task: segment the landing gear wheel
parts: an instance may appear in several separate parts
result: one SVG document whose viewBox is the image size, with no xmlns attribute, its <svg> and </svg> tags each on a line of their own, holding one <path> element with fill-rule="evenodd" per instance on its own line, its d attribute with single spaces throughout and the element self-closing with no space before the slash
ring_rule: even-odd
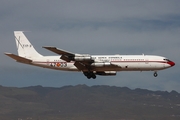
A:
<svg viewBox="0 0 180 120">
<path fill-rule="evenodd" d="M 157 72 L 154 72 L 154 77 L 157 77 L 158 76 Z"/>
<path fill-rule="evenodd" d="M 93 77 L 91 78 L 96 79 L 96 75 L 95 74 L 91 76 Z"/>
<path fill-rule="evenodd" d="M 90 79 L 92 77 L 88 75 L 87 78 Z"/>
<path fill-rule="evenodd" d="M 96 79 L 96 75 L 92 72 L 84 72 L 84 75 L 89 79 L 94 78 L 92 79 Z"/>
</svg>

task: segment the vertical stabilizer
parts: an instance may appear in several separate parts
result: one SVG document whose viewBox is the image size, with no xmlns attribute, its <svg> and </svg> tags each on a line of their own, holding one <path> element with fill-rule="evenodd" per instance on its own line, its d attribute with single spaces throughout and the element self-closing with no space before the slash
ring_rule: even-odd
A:
<svg viewBox="0 0 180 120">
<path fill-rule="evenodd" d="M 23 32 L 24 31 L 14 31 L 15 38 L 16 44 L 17 45 L 18 55 L 22 57 L 29 58 L 41 57 L 43 55 L 41 55 L 35 50 L 33 46 L 26 37 Z"/>
</svg>

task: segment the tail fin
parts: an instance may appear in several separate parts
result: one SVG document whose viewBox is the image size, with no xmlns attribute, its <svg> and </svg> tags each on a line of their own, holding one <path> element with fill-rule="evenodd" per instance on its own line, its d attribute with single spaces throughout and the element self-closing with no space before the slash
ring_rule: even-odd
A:
<svg viewBox="0 0 180 120">
<path fill-rule="evenodd" d="M 41 57 L 42 55 L 37 52 L 34 48 L 33 46 L 26 37 L 23 32 L 24 31 L 14 31 L 15 39 L 18 51 L 18 55 L 22 57 L 29 58 Z"/>
</svg>

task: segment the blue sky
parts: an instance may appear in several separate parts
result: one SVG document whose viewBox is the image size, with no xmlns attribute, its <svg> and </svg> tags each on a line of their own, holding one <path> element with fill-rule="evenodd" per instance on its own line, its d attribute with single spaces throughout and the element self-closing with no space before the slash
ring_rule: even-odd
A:
<svg viewBox="0 0 180 120">
<path fill-rule="evenodd" d="M 0 69 L 1 75 L 0 80 L 0 84 L 4 86 L 12 86 L 19 87 L 39 85 L 45 86 L 58 87 L 66 85 L 70 85 L 85 84 L 90 86 L 93 85 L 107 85 L 124 87 L 125 86 L 133 89 L 138 88 L 153 90 L 159 90 L 170 91 L 175 90 L 180 92 L 180 73 L 179 75 L 180 67 L 180 16 L 180 0 L 150 0 L 152 1 L 136 0 L 133 1 L 129 0 L 93 0 L 89 1 L 83 0 L 52 0 L 50 3 L 48 0 L 40 1 L 30 0 L 32 1 L 16 0 L 10 1 L 6 0 L 2 0 L 0 6 L 0 50 L 2 54 L 0 54 Z M 177 64 L 172 68 L 158 72 L 159 76 L 156 78 L 153 77 L 153 72 L 119 72 L 117 76 L 105 77 L 98 76 L 96 80 L 88 80 L 82 73 L 57 71 L 34 67 L 17 63 L 3 54 L 5 52 L 11 52 L 17 54 L 13 32 L 16 30 L 23 30 L 28 38 L 34 46 L 38 52 L 44 55 L 55 55 L 55 54 L 42 48 L 42 46 L 55 46 L 59 48 L 78 53 L 101 54 L 143 54 L 159 55 L 167 57 L 175 62 Z"/>
</svg>

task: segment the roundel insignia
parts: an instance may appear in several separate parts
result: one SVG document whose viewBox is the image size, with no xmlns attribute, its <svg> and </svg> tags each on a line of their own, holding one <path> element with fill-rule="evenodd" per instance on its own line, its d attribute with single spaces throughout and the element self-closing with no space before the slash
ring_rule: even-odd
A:
<svg viewBox="0 0 180 120">
<path fill-rule="evenodd" d="M 56 66 L 58 67 L 62 64 L 59 63 L 57 63 Z"/>
</svg>

